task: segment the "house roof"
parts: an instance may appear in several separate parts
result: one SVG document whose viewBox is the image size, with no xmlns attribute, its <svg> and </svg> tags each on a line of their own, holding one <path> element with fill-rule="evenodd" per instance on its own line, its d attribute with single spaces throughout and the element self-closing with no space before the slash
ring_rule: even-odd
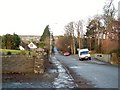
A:
<svg viewBox="0 0 120 90">
<path fill-rule="evenodd" d="M 34 49 L 38 47 L 32 42 L 29 44 L 28 43 L 28 47 L 31 49 Z"/>
</svg>

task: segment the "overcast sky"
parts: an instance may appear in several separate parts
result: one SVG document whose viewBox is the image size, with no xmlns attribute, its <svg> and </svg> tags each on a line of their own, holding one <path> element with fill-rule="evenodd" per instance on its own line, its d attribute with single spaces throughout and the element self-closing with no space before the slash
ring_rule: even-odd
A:
<svg viewBox="0 0 120 90">
<path fill-rule="evenodd" d="M 19 35 L 42 35 L 43 31 L 46 26 L 46 25 L 50 25 L 51 30 L 54 34 L 55 35 L 59 35 L 63 34 L 64 30 L 63 30 L 65 25 L 71 21 L 76 21 L 81 19 L 83 20 L 87 20 L 88 17 L 91 17 L 97 14 L 102 14 L 103 12 L 103 7 L 106 0 L 0 0 L 0 35 L 7 34 L 5 33 L 13 34 L 14 32 Z M 114 0 L 114 4 L 117 9 L 118 7 L 118 1 L 120 1 L 120 0 Z"/>
</svg>

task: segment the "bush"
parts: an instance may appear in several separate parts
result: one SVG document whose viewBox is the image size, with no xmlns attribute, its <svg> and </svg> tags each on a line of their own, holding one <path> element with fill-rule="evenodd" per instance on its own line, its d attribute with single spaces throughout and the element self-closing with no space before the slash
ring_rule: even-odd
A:
<svg viewBox="0 0 120 90">
<path fill-rule="evenodd" d="M 22 52 L 18 52 L 17 54 L 16 52 L 16 55 L 20 55 L 21 53 Z"/>
<path fill-rule="evenodd" d="M 7 55 L 11 55 L 12 54 L 9 50 L 7 53 Z"/>
<path fill-rule="evenodd" d="M 22 56 L 23 55 L 26 55 L 26 52 L 25 51 L 21 51 Z"/>
<path fill-rule="evenodd" d="M 117 50 L 117 54 L 120 58 L 120 48 L 118 48 Z"/>
<path fill-rule="evenodd" d="M 120 58 L 120 48 L 117 49 L 110 52 L 111 53 L 117 53 L 117 57 L 118 55 Z"/>
</svg>

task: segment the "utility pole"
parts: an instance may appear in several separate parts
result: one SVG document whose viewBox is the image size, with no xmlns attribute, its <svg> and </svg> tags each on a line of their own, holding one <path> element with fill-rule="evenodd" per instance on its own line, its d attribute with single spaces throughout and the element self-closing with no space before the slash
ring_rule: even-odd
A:
<svg viewBox="0 0 120 90">
<path fill-rule="evenodd" d="M 52 43 L 53 37 L 52 39 L 53 33 L 54 32 L 50 31 L 50 58 L 51 60 L 52 50 L 52 44 L 53 42 Z"/>
</svg>

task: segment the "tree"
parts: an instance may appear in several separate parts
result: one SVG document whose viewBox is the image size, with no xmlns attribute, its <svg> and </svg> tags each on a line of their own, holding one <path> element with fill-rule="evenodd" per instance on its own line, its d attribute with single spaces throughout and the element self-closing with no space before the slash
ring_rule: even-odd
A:
<svg viewBox="0 0 120 90">
<path fill-rule="evenodd" d="M 16 34 L 14 33 L 13 35 L 9 34 L 3 35 L 2 38 L 2 48 L 9 49 L 18 49 L 21 42 L 20 37 Z"/>
<path fill-rule="evenodd" d="M 70 44 L 72 54 L 76 54 L 75 39 L 74 32 L 74 28 L 73 24 L 75 23 L 72 22 L 68 23 L 65 27 L 65 35 L 70 37 L 70 38 L 71 46 Z"/>
<path fill-rule="evenodd" d="M 115 17 L 116 10 L 113 3 L 114 0 L 106 0 L 105 4 L 103 8 L 104 14 L 104 22 L 106 27 L 112 20 L 114 20 L 114 15 Z"/>
<path fill-rule="evenodd" d="M 16 34 L 14 33 L 12 37 L 13 39 L 13 49 L 18 49 L 21 42 L 20 37 Z"/>
<path fill-rule="evenodd" d="M 39 47 L 40 46 L 42 48 L 47 48 L 45 49 L 50 50 L 50 35 L 49 26 L 48 24 L 45 28 L 43 33 L 40 39 Z"/>
<path fill-rule="evenodd" d="M 59 48 L 60 51 L 64 52 L 69 51 L 71 54 L 71 50 L 69 48 L 70 44 L 70 40 L 69 36 L 59 36 L 57 42 L 56 43 L 56 47 Z"/>
<path fill-rule="evenodd" d="M 7 34 L 3 36 L 2 42 L 4 46 L 5 49 L 12 49 L 13 45 L 13 39 L 11 34 Z"/>
<path fill-rule="evenodd" d="M 104 28 L 103 23 L 102 25 L 103 18 L 102 17 L 97 15 L 98 16 L 94 16 L 94 18 L 90 20 L 89 20 L 87 28 L 86 36 L 90 39 L 89 42 L 90 42 L 90 48 L 93 48 L 97 50 L 98 51 L 100 51 L 100 35 L 103 36 Z M 96 41 L 92 44 L 94 45 L 91 45 L 92 42 L 91 41 L 91 40 L 91 39 L 96 39 L 94 40 L 93 40 L 92 41 Z M 101 39 L 102 39 L 102 38 L 101 37 Z M 92 47 L 93 46 L 95 47 Z"/>
<path fill-rule="evenodd" d="M 45 28 L 43 33 L 40 39 L 40 41 L 45 41 L 45 39 L 49 37 L 50 39 L 50 35 L 49 26 L 48 24 Z"/>
<path fill-rule="evenodd" d="M 82 20 L 79 20 L 79 21 L 75 23 L 75 27 L 77 32 L 77 38 L 79 39 L 77 39 L 79 47 L 80 48 L 82 48 L 81 44 L 82 46 L 82 40 L 81 39 L 83 35 L 83 27 Z"/>
</svg>

